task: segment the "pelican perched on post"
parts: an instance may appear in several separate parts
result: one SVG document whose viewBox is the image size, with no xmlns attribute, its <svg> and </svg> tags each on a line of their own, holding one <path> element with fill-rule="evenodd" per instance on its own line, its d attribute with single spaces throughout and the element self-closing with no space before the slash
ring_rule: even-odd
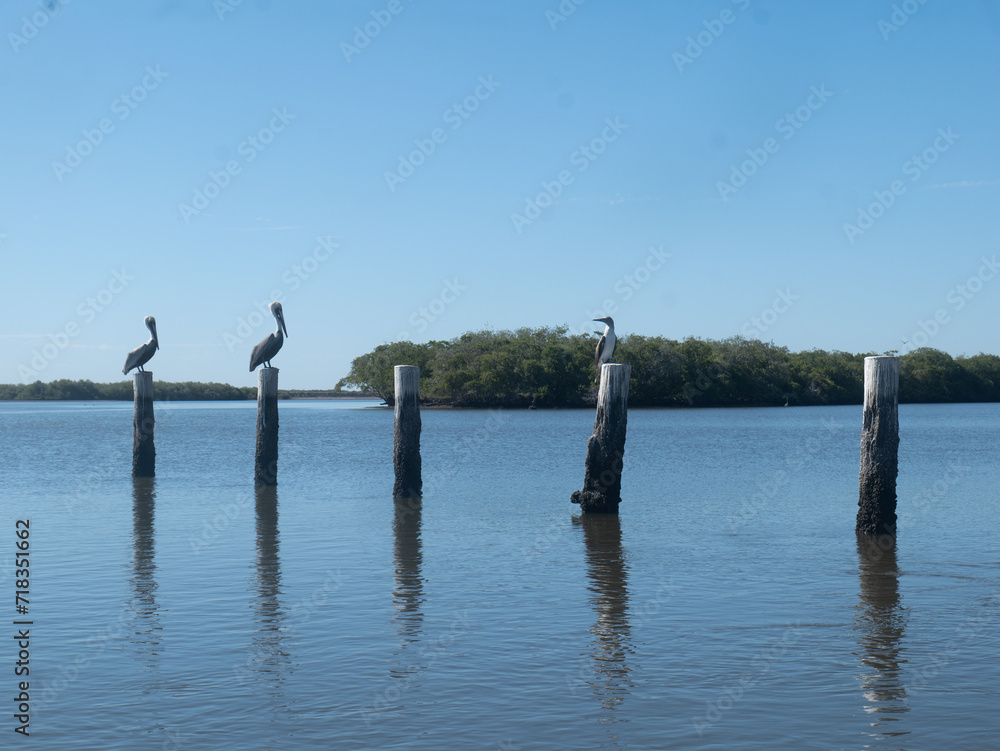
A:
<svg viewBox="0 0 1000 751">
<path fill-rule="evenodd" d="M 139 372 L 145 372 L 143 365 L 148 362 L 159 347 L 155 319 L 151 316 L 146 316 L 144 320 L 146 326 L 150 331 L 152 336 L 147 342 L 135 348 L 128 353 L 122 373 L 127 375 L 130 370 L 137 367 Z"/>
<path fill-rule="evenodd" d="M 275 332 L 270 334 L 253 348 L 251 355 L 249 371 L 253 371 L 263 363 L 265 368 L 272 368 L 270 361 L 278 352 L 282 346 L 284 337 L 288 336 L 286 327 L 283 317 L 281 302 L 273 302 L 269 305 L 269 309 L 274 316 L 277 323 Z"/>
<path fill-rule="evenodd" d="M 592 320 L 605 323 L 606 327 L 604 332 L 596 347 L 595 360 L 595 366 L 596 370 L 595 383 L 600 382 L 601 371 L 602 365 L 611 361 L 615 351 L 617 343 L 617 339 L 614 328 L 614 320 L 609 316 L 602 318 Z"/>
</svg>

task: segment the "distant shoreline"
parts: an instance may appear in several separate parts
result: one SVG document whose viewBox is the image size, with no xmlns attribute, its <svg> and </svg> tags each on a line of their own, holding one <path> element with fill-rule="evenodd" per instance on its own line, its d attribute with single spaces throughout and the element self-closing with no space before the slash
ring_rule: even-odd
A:
<svg viewBox="0 0 1000 751">
<path fill-rule="evenodd" d="M 133 386 L 131 381 L 96 383 L 89 381 L 56 380 L 48 383 L 37 381 L 31 384 L 0 384 L 0 403 L 35 402 L 133 402 Z M 421 399 L 421 408 L 442 410 L 487 409 L 530 410 L 593 409 L 596 403 L 596 393 L 592 391 L 562 403 L 537 403 L 525 396 L 515 399 L 510 397 L 470 399 L 468 395 L 461 398 L 453 398 L 429 396 Z M 257 387 L 237 387 L 229 384 L 192 382 L 164 382 L 154 384 L 154 402 L 238 401 L 253 402 L 257 397 Z M 813 403 L 793 398 L 787 404 L 788 396 L 772 400 L 735 400 L 727 402 L 719 397 L 710 402 L 692 398 L 690 403 L 650 403 L 638 395 L 629 394 L 629 407 L 633 409 L 663 409 L 748 408 L 759 407 L 861 405 L 861 393 L 842 393 L 835 399 Z M 325 389 L 280 389 L 277 396 L 284 401 L 376 401 L 390 410 L 393 406 L 392 393 L 388 399 L 373 391 Z M 967 398 L 969 394 L 951 393 L 945 388 L 917 391 L 916 398 L 907 398 L 901 389 L 899 404 L 920 403 L 987 403 L 1000 401 L 985 393 L 979 398 Z"/>
<path fill-rule="evenodd" d="M 37 381 L 27 384 L 0 384 L 0 402 L 37 401 L 133 401 L 133 385 L 131 380 L 103 383 L 97 383 L 87 380 L 76 380 L 61 379 L 50 382 Z M 158 381 L 154 383 L 154 401 L 242 401 L 255 400 L 257 396 L 257 386 L 245 386 L 241 387 L 215 382 L 180 382 Z M 376 392 L 358 390 L 314 389 L 279 389 L 279 399 L 299 400 L 306 399 L 375 399 L 383 401 Z"/>
</svg>

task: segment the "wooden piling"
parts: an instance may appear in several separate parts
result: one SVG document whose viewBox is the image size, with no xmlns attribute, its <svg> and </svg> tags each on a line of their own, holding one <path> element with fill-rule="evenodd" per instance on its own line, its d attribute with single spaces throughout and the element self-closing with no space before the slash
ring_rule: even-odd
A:
<svg viewBox="0 0 1000 751">
<path fill-rule="evenodd" d="M 861 457 L 859 479 L 859 496 L 856 529 L 858 534 L 896 537 L 896 484 L 898 468 L 898 398 L 899 358 L 895 356 L 865 357 L 863 424 L 861 439 Z"/>
<path fill-rule="evenodd" d="M 278 368 L 263 368 L 258 371 L 258 410 L 256 428 L 256 440 L 254 482 L 255 486 L 277 486 L 278 432 Z"/>
<path fill-rule="evenodd" d="M 155 473 L 154 419 L 153 402 L 153 373 L 148 371 L 135 371 L 133 382 L 134 389 L 133 452 L 132 477 L 153 477 Z"/>
<path fill-rule="evenodd" d="M 393 457 L 395 476 L 393 494 L 394 498 L 419 498 L 422 493 L 420 442 L 421 421 L 419 403 L 419 367 L 408 365 L 397 365 L 394 369 L 394 385 L 395 393 Z"/>
<path fill-rule="evenodd" d="M 602 367 L 595 422 L 593 433 L 588 441 L 583 490 L 572 493 L 571 502 L 579 503 L 584 513 L 618 513 L 618 506 L 621 501 L 620 493 L 627 420 L 627 401 L 631 366 L 627 364 L 616 364 L 606 363 Z"/>
</svg>

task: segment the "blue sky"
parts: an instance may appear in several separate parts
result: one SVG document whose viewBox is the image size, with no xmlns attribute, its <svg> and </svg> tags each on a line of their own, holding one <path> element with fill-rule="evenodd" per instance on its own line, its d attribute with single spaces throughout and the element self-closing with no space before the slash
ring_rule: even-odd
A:
<svg viewBox="0 0 1000 751">
<path fill-rule="evenodd" d="M 51 3 L 10 0 L 0 14 L 0 65 L 7 109 L 0 187 L 0 260 L 7 299 L 0 327 L 0 382 L 84 378 L 117 381 L 126 352 L 146 339 L 143 316 L 156 316 L 162 348 L 150 364 L 158 379 L 256 383 L 247 368 L 251 347 L 274 327 L 258 310 L 281 298 L 290 336 L 274 363 L 286 388 L 330 388 L 348 371 L 350 360 L 384 341 L 446 339 L 468 330 L 565 324 L 582 331 L 603 308 L 613 312 L 620 333 L 721 339 L 742 333 L 797 350 L 816 348 L 882 352 L 925 344 L 956 354 L 999 353 L 1000 283 L 993 259 L 1000 254 L 1000 1 L 796 2 L 757 0 L 686 2 L 305 2 L 178 0 Z"/>
</svg>

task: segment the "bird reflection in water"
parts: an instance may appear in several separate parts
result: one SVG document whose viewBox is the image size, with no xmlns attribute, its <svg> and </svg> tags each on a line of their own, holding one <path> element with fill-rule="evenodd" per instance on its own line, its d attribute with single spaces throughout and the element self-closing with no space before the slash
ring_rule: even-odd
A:
<svg viewBox="0 0 1000 751">
<path fill-rule="evenodd" d="M 901 656 L 905 622 L 905 609 L 900 606 L 895 540 L 887 536 L 875 537 L 858 534 L 859 576 L 859 600 L 854 628 L 858 632 L 861 662 L 864 668 L 859 678 L 865 701 L 864 711 L 871 716 L 871 735 L 884 736 L 902 735 L 909 731 L 896 730 L 892 725 L 902 719 L 899 715 L 908 711 L 906 691 L 901 678 L 901 665 L 907 661 Z"/>
<path fill-rule="evenodd" d="M 159 633 L 162 629 L 159 617 L 159 608 L 156 597 L 158 585 L 156 579 L 154 518 L 155 514 L 155 477 L 134 477 L 133 482 L 133 530 L 132 543 L 133 551 L 131 584 L 132 592 L 132 605 L 135 613 L 134 630 L 134 640 L 143 652 L 149 668 L 157 668 L 160 649 Z"/>
<path fill-rule="evenodd" d="M 612 710 L 626 698 L 632 685 L 626 660 L 627 653 L 631 652 L 631 629 L 628 618 L 627 566 L 621 543 L 620 517 L 616 514 L 585 514 L 574 518 L 574 523 L 583 527 L 590 592 L 597 616 L 596 624 L 589 631 L 594 637 L 591 654 L 594 672 L 593 691 L 605 710 Z"/>
<path fill-rule="evenodd" d="M 254 668 L 264 677 L 274 681 L 279 685 L 274 689 L 280 691 L 280 684 L 290 667 L 289 655 L 284 651 L 282 628 L 285 616 L 280 599 L 282 593 L 279 552 L 278 499 L 276 486 L 259 486 L 255 488 L 256 498 L 256 580 L 257 596 L 255 602 L 257 629 L 253 640 Z"/>
</svg>

